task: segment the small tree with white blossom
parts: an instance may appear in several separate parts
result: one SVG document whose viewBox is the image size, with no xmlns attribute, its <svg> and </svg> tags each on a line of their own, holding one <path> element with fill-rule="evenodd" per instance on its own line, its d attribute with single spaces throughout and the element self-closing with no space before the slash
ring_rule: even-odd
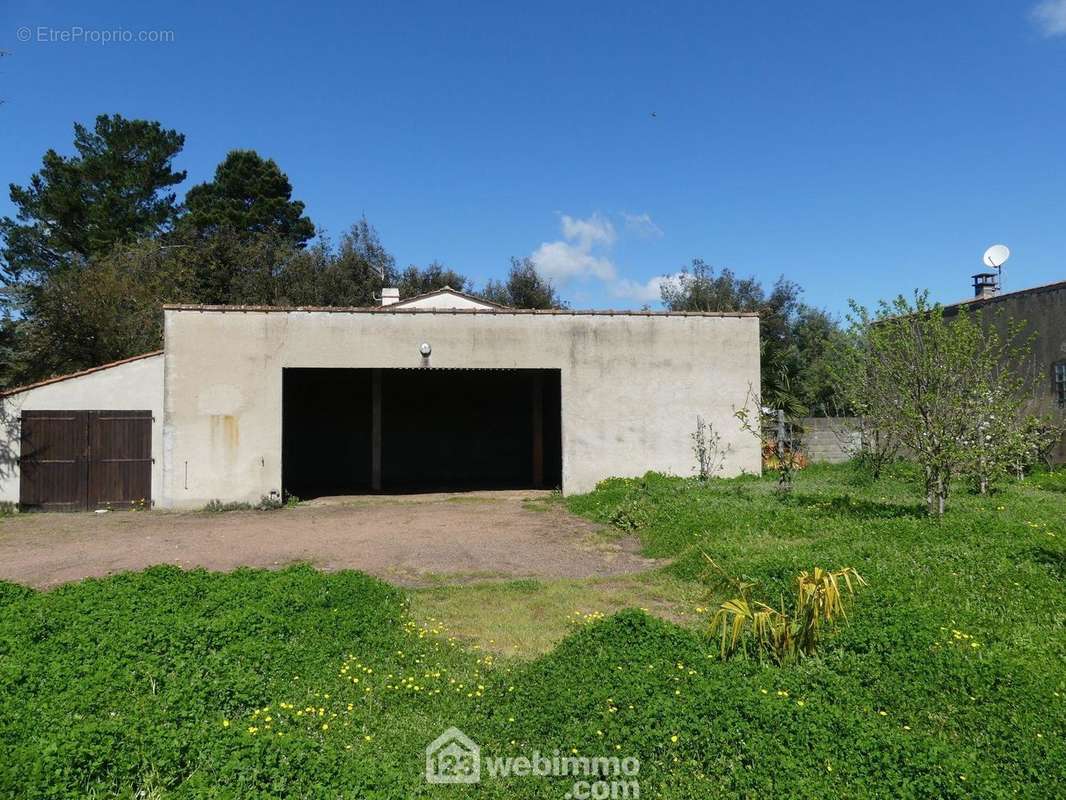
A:
<svg viewBox="0 0 1066 800">
<path fill-rule="evenodd" d="M 882 302 L 873 313 L 853 303 L 852 330 L 843 357 L 839 359 L 837 379 L 862 399 L 862 410 L 875 429 L 896 438 L 904 451 L 921 467 L 928 511 L 931 515 L 943 516 L 954 478 L 969 474 L 985 492 L 1003 469 L 1033 447 L 1032 437 L 1021 420 L 1025 384 L 1023 367 L 1028 363 L 1029 343 L 1019 339 L 1023 323 L 1009 322 L 1002 336 L 997 326 L 963 308 L 949 318 L 941 305 L 929 303 L 928 293 L 916 292 L 913 303 L 902 296 L 890 303 Z"/>
</svg>

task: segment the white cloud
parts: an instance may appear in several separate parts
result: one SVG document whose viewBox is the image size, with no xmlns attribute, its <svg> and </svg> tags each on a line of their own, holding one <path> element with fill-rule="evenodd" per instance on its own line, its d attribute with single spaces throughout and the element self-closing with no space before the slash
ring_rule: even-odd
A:
<svg viewBox="0 0 1066 800">
<path fill-rule="evenodd" d="M 1050 37 L 1062 35 L 1066 35 L 1066 0 L 1044 0 L 1031 9 L 1031 16 L 1046 37 Z"/>
<path fill-rule="evenodd" d="M 585 246 L 564 241 L 556 241 L 541 244 L 531 257 L 540 272 L 546 276 L 561 283 L 586 277 L 594 277 L 604 281 L 612 280 L 616 274 L 614 266 L 608 258 L 595 256 Z"/>
<path fill-rule="evenodd" d="M 643 283 L 627 278 L 620 279 L 611 288 L 612 295 L 619 298 L 632 300 L 643 303 L 649 303 L 661 300 L 661 286 L 664 279 L 660 277 L 654 277 Z"/>
<path fill-rule="evenodd" d="M 649 303 L 661 301 L 661 290 L 663 284 L 676 279 L 677 273 L 672 275 L 656 276 L 649 279 L 643 283 L 626 278 L 619 279 L 611 288 L 611 293 L 616 297 L 643 303 Z"/>
<path fill-rule="evenodd" d="M 561 239 L 542 243 L 531 255 L 531 259 L 541 273 L 560 285 L 592 279 L 601 282 L 611 296 L 640 303 L 652 303 L 661 300 L 660 286 L 666 277 L 654 277 L 643 283 L 620 275 L 610 256 L 610 252 L 618 237 L 615 227 L 607 217 L 597 212 L 586 218 L 576 218 L 566 214 L 560 216 Z M 663 233 L 645 212 L 639 215 L 622 214 L 627 231 L 646 237 L 658 237 Z"/>
<path fill-rule="evenodd" d="M 622 211 L 621 215 L 625 221 L 627 230 L 645 238 L 661 238 L 664 234 L 663 230 L 653 221 L 647 212 L 640 214 L 633 214 Z"/>
<path fill-rule="evenodd" d="M 616 273 L 615 267 L 606 255 L 593 253 L 595 249 L 609 249 L 616 239 L 616 232 L 611 222 L 597 212 L 590 217 L 583 219 L 562 215 L 561 226 L 564 239 L 541 244 L 531 257 L 538 269 L 546 276 L 561 283 L 591 277 L 604 281 L 614 280 Z"/>
<path fill-rule="evenodd" d="M 563 234 L 565 238 L 574 242 L 583 250 L 588 250 L 596 245 L 611 246 L 616 239 L 615 229 L 609 220 L 597 212 L 587 219 L 576 219 L 563 214 L 561 220 Z"/>
</svg>

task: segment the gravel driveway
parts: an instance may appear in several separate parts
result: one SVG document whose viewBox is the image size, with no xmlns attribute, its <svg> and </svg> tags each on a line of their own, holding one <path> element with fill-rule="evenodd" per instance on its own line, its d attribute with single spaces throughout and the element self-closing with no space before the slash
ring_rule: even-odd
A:
<svg viewBox="0 0 1066 800">
<path fill-rule="evenodd" d="M 0 579 L 45 588 L 91 576 L 103 576 L 162 563 L 226 571 L 242 566 L 274 568 L 295 562 L 307 562 L 325 570 L 358 569 L 407 586 L 466 579 L 520 576 L 549 577 L 600 577 L 631 573 L 655 567 L 659 563 L 639 556 L 636 539 L 604 537 L 599 526 L 566 512 L 541 492 L 486 492 L 474 494 L 322 499 L 295 508 L 269 512 L 115 512 L 104 514 L 26 514 L 0 519 Z"/>
</svg>

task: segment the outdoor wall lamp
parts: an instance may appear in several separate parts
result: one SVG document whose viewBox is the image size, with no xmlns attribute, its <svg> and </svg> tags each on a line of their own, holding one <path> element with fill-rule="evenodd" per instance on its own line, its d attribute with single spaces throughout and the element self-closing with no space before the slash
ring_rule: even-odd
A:
<svg viewBox="0 0 1066 800">
<path fill-rule="evenodd" d="M 427 342 L 423 342 L 420 346 L 419 350 L 423 358 L 427 358 L 431 355 L 432 349 L 431 345 Z"/>
</svg>

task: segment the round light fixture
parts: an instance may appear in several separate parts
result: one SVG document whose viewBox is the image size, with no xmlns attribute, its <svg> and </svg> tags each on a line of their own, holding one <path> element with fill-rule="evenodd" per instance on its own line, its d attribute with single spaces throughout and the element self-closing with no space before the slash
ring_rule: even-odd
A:
<svg viewBox="0 0 1066 800">
<path fill-rule="evenodd" d="M 424 358 L 428 358 L 431 355 L 432 349 L 431 345 L 427 342 L 423 342 L 420 346 L 419 350 L 421 354 Z"/>
</svg>

